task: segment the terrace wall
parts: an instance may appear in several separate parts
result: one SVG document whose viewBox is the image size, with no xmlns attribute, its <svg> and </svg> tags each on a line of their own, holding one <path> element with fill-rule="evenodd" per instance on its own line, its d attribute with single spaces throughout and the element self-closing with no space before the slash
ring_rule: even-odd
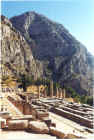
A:
<svg viewBox="0 0 94 140">
<path fill-rule="evenodd" d="M 56 108 L 52 108 L 51 111 L 57 114 L 67 118 L 78 123 L 88 127 L 91 128 L 93 128 L 93 122 L 83 117 L 76 114 L 71 113 L 67 111 L 61 110 L 63 109 Z"/>
<path fill-rule="evenodd" d="M 32 115 L 32 112 L 31 105 L 27 103 L 21 101 L 17 101 L 12 98 L 13 97 L 8 97 L 8 99 L 16 108 L 17 106 L 17 110 L 18 109 L 25 115 Z"/>
</svg>

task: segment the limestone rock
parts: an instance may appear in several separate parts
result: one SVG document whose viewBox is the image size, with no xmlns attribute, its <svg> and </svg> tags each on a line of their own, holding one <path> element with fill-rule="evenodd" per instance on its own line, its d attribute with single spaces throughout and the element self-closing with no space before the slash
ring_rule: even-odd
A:
<svg viewBox="0 0 94 140">
<path fill-rule="evenodd" d="M 29 130 L 30 130 L 36 133 L 44 134 L 49 133 L 49 130 L 47 126 L 44 122 L 34 121 L 30 121 L 29 124 Z"/>
<path fill-rule="evenodd" d="M 61 130 L 57 128 L 51 127 L 50 128 L 50 134 L 51 134 L 61 139 L 70 139 L 83 138 L 74 134 L 66 134 Z M 62 129 L 63 129 L 63 128 L 62 127 Z"/>
<path fill-rule="evenodd" d="M 60 130 L 56 128 L 52 127 L 50 127 L 50 134 L 51 134 L 61 139 L 63 139 L 65 136 L 65 134 Z"/>
<path fill-rule="evenodd" d="M 80 94 L 85 94 L 89 92 L 90 92 L 91 96 L 93 93 L 93 89 L 92 85 L 94 85 L 92 76 L 94 68 L 94 58 L 87 50 L 83 44 L 82 44 L 72 36 L 66 28 L 62 25 L 58 23 L 52 21 L 44 16 L 39 14 L 35 12 L 27 12 L 23 14 L 10 19 L 13 24 L 14 27 L 21 32 L 21 33 L 25 38 L 28 42 L 29 44 L 35 59 L 40 62 L 43 66 L 43 70 L 44 74 L 47 78 L 52 79 L 57 82 L 58 82 L 62 85 L 64 84 L 63 83 L 75 89 L 76 92 Z M 32 39 L 36 46 L 32 46 Z"/>
<path fill-rule="evenodd" d="M 77 138 L 81 139 L 82 137 L 72 134 L 68 134 L 63 138 L 68 139 L 79 139 Z"/>
<path fill-rule="evenodd" d="M 24 130 L 28 128 L 28 120 L 9 120 L 8 123 L 8 129 L 11 130 Z"/>
<path fill-rule="evenodd" d="M 40 64 L 38 63 L 40 62 L 36 62 L 32 54 L 32 53 L 31 49 L 25 39 L 21 34 L 21 33 L 14 28 L 12 24 L 6 17 L 2 16 L 1 17 L 1 29 L 0 27 L 2 35 L 1 40 L 1 64 L 2 64 L 10 69 L 13 74 L 17 76 L 21 73 L 23 74 L 24 73 L 31 76 L 31 75 L 35 78 L 37 78 L 41 76 L 42 74 L 42 68 Z"/>
</svg>

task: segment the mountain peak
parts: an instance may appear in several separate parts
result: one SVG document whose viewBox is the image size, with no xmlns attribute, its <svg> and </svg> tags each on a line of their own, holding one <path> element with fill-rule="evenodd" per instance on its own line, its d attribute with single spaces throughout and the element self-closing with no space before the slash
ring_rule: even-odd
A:
<svg viewBox="0 0 94 140">
<path fill-rule="evenodd" d="M 1 21 L 4 25 L 5 24 L 12 26 L 12 24 L 9 20 L 8 18 L 3 15 L 1 15 Z"/>
<path fill-rule="evenodd" d="M 44 75 L 50 79 L 54 79 L 53 80 L 58 82 L 62 85 L 64 83 L 74 88 L 78 93 L 83 94 L 88 91 L 88 77 L 91 77 L 92 80 L 92 58 L 89 56 L 87 56 L 87 51 L 86 47 L 72 36 L 64 26 L 49 19 L 42 15 L 35 12 L 28 12 L 21 15 L 10 19 L 13 25 L 16 29 L 20 31 L 27 41 L 31 49 L 35 59 L 41 62 L 43 66 Z M 32 47 L 32 43 L 31 39 L 36 44 L 35 47 Z"/>
</svg>

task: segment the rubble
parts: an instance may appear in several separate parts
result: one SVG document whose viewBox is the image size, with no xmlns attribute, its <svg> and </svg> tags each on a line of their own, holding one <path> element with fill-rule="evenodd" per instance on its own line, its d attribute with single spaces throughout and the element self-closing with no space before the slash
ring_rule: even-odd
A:
<svg viewBox="0 0 94 140">
<path fill-rule="evenodd" d="M 49 130 L 47 126 L 44 122 L 36 121 L 30 121 L 29 124 L 28 128 L 30 132 L 30 130 L 33 132 L 43 134 L 48 134 L 49 132 Z"/>
<path fill-rule="evenodd" d="M 58 138 L 62 138 L 60 139 L 66 138 L 70 139 L 75 138 L 81 138 L 83 137 L 79 135 L 73 132 L 74 133 L 68 133 L 68 134 L 63 131 L 63 127 L 64 123 L 63 122 L 62 129 L 59 129 L 57 126 L 57 121 L 54 122 L 52 117 L 51 119 L 49 113 L 57 114 L 58 116 L 59 116 L 67 118 L 67 120 L 71 120 L 76 123 L 81 125 L 85 128 L 80 128 L 78 130 L 79 125 L 74 128 L 81 133 L 83 133 L 87 131 L 88 133 L 92 133 L 93 125 L 93 114 L 94 108 L 88 105 L 75 103 L 73 102 L 68 102 L 65 97 L 66 96 L 65 89 L 57 89 L 56 97 L 54 96 L 53 89 L 53 81 L 52 83 L 51 81 L 50 86 L 51 84 L 50 97 L 47 97 L 46 92 L 45 90 L 43 95 L 45 96 L 41 96 L 42 94 L 40 91 L 40 89 L 37 91 L 39 91 L 38 95 L 34 96 L 31 96 L 35 94 L 32 94 L 28 93 L 27 95 L 24 91 L 24 93 L 17 94 L 11 93 L 13 94 L 7 93 L 9 94 L 4 93 L 5 97 L 2 99 L 4 100 L 3 103 L 5 103 L 4 105 L 0 107 L 1 108 L 0 115 L 2 118 L 0 122 L 1 126 L 0 124 L 1 129 L 5 130 L 5 128 L 8 130 L 19 130 L 26 131 L 32 133 L 43 134 L 47 134 L 56 136 Z M 5 109 L 3 108 L 7 108 L 7 110 Z M 62 123 L 61 121 L 60 124 Z"/>
</svg>

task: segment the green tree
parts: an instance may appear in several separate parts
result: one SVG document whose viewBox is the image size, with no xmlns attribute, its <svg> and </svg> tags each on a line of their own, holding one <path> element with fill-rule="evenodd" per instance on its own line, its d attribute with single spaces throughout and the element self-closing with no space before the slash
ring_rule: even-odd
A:
<svg viewBox="0 0 94 140">
<path fill-rule="evenodd" d="M 23 74 L 22 76 L 21 83 L 22 81 L 22 86 L 25 92 L 26 90 L 26 85 L 25 74 Z"/>
<path fill-rule="evenodd" d="M 91 96 L 90 95 L 87 99 L 87 104 L 91 105 L 92 107 L 93 105 L 93 97 Z"/>
<path fill-rule="evenodd" d="M 69 93 L 72 98 L 74 98 L 78 95 L 73 88 L 70 87 L 66 88 L 68 94 Z"/>
<path fill-rule="evenodd" d="M 83 96 L 80 96 L 80 99 L 81 103 L 86 104 L 87 102 L 87 97 L 85 95 L 81 95 Z"/>
</svg>

